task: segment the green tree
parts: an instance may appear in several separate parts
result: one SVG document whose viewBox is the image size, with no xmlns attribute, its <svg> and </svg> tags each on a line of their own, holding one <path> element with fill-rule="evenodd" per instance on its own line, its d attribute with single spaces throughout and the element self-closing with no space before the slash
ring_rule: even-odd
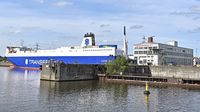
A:
<svg viewBox="0 0 200 112">
<path fill-rule="evenodd" d="M 5 61 L 7 61 L 7 57 L 0 57 L 0 62 Z"/>
<path fill-rule="evenodd" d="M 110 62 L 109 61 L 106 65 L 106 74 L 111 75 L 116 74 L 120 74 L 122 71 L 122 73 L 126 70 L 128 66 L 128 61 L 124 58 L 126 57 L 120 56 L 118 56 L 114 61 Z"/>
</svg>

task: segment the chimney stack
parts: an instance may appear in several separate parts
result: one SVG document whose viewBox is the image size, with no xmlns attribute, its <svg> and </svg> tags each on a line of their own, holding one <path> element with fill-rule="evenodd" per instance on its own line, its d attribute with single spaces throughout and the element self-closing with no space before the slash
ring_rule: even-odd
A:
<svg viewBox="0 0 200 112">
<path fill-rule="evenodd" d="M 153 37 L 148 37 L 148 43 L 153 43 Z"/>
</svg>

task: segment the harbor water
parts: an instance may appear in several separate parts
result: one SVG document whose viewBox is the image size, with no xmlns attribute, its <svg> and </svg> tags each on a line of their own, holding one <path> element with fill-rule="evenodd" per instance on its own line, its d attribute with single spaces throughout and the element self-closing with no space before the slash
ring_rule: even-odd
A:
<svg viewBox="0 0 200 112">
<path fill-rule="evenodd" d="M 155 88 L 150 87 L 149 89 L 151 93 L 148 97 L 143 94 L 145 87 L 143 86 L 130 85 L 126 84 L 107 83 L 96 81 L 87 81 L 65 82 L 58 82 L 40 81 L 40 71 L 32 71 L 20 69 L 0 68 L 0 112 L 200 112 L 200 90 L 196 89 L 191 89 L 172 87 L 161 87 L 163 88 L 153 87 Z"/>
</svg>

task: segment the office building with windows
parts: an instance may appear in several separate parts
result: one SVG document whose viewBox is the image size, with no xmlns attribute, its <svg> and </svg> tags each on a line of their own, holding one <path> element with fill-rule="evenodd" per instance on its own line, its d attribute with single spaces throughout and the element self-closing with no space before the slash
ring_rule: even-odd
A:
<svg viewBox="0 0 200 112">
<path fill-rule="evenodd" d="M 193 65 L 193 49 L 192 49 L 181 47 L 178 46 L 178 42 L 176 41 L 171 41 L 166 43 L 168 44 L 157 43 L 153 41 L 153 37 L 149 37 L 147 42 L 145 42 L 138 44 L 134 45 L 134 49 L 133 53 L 134 55 L 134 59 L 137 60 L 138 65 L 156 65 L 154 66 L 163 65 Z"/>
</svg>

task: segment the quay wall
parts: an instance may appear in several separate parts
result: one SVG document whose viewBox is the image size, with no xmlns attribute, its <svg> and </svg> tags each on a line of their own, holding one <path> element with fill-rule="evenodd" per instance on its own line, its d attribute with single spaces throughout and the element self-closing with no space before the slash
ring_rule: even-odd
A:
<svg viewBox="0 0 200 112">
<path fill-rule="evenodd" d="M 124 75 L 135 76 L 146 76 L 150 77 L 151 75 L 151 71 L 149 67 L 150 66 L 143 66 L 133 65 L 129 65 L 127 69 L 123 72 Z"/>
<path fill-rule="evenodd" d="M 152 78 L 153 77 L 159 77 L 172 78 L 185 79 L 189 79 L 200 80 L 200 68 L 191 66 L 149 66 Z"/>
<path fill-rule="evenodd" d="M 128 68 L 123 74 L 129 76 L 141 76 L 154 77 L 169 78 L 186 79 L 193 79 L 200 80 L 200 68 L 191 66 L 142 66 L 134 65 L 130 65 Z"/>
<path fill-rule="evenodd" d="M 63 81 L 85 80 L 99 79 L 98 78 L 98 74 L 104 74 L 106 73 L 105 66 L 103 65 L 99 65 L 75 64 L 66 64 L 59 62 L 51 62 L 47 64 L 42 65 L 41 80 Z M 168 78 L 168 80 L 174 79 L 200 80 L 200 68 L 189 66 L 146 66 L 130 65 L 127 70 L 126 69 L 123 73 L 123 76 L 127 76 L 134 77 L 134 76 L 141 77 L 163 78 Z M 119 75 L 121 74 L 117 74 L 115 75 Z M 172 81 L 169 82 L 173 82 L 173 80 Z"/>
<path fill-rule="evenodd" d="M 151 83 L 151 85 L 156 85 L 154 86 L 161 85 L 177 86 L 184 87 L 195 87 L 193 86 L 200 88 L 200 68 L 196 67 L 188 66 L 144 66 L 138 66 L 140 70 L 140 72 L 136 71 L 137 73 L 138 74 L 130 73 L 132 74 L 116 75 L 112 75 L 106 76 L 100 75 L 99 77 L 100 80 L 108 82 L 121 82 L 126 83 L 141 84 L 145 84 L 146 80 L 147 81 Z M 130 70 L 131 67 L 130 67 L 126 70 Z M 146 77 L 145 75 L 146 73 Z"/>
<path fill-rule="evenodd" d="M 60 81 L 67 81 L 84 80 L 91 80 L 98 79 L 97 73 L 98 74 L 100 74 L 102 72 L 101 67 L 102 69 L 102 65 L 95 65 L 77 64 L 72 64 L 56 63 L 52 63 L 45 64 L 42 66 L 41 79 L 42 80 Z"/>
</svg>

